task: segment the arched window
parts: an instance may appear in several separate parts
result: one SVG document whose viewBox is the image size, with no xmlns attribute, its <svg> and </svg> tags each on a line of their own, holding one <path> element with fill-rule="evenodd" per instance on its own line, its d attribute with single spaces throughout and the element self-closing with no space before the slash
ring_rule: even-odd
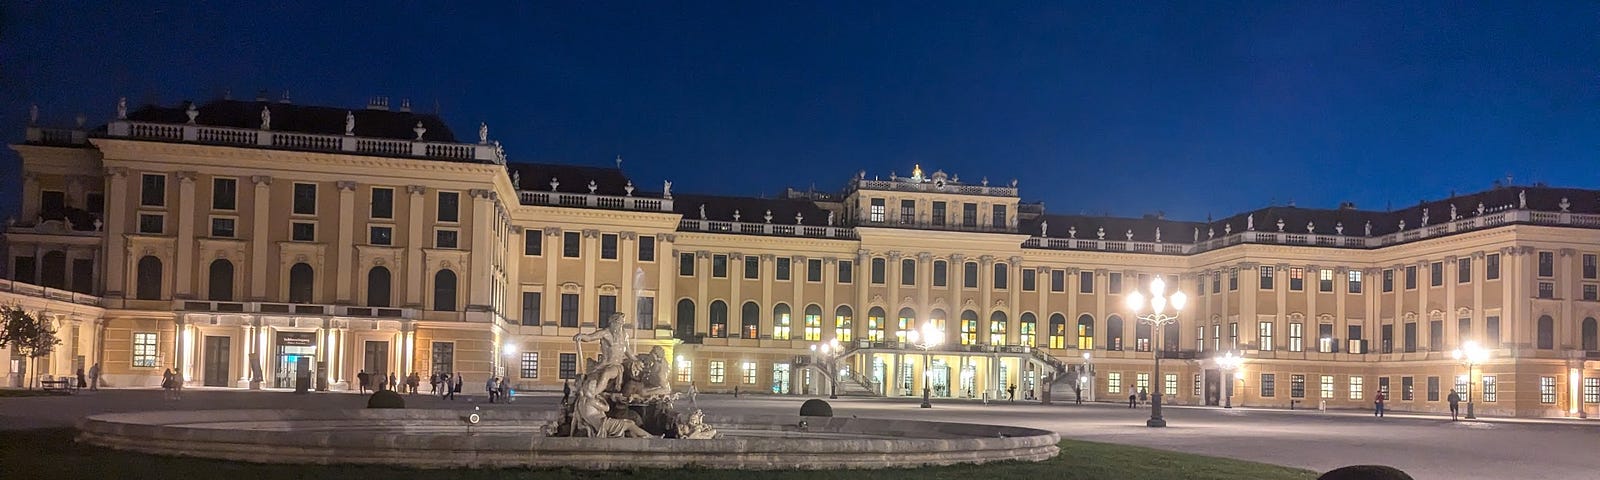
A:
<svg viewBox="0 0 1600 480">
<path fill-rule="evenodd" d="M 842 343 L 852 341 L 853 337 L 853 311 L 849 306 L 841 305 L 836 309 L 835 328 L 835 339 Z"/>
<path fill-rule="evenodd" d="M 804 321 L 803 339 L 807 341 L 820 341 L 822 328 L 821 323 L 821 315 L 822 311 L 819 305 L 812 304 L 805 308 L 803 321 Z"/>
<path fill-rule="evenodd" d="M 725 338 L 727 335 L 728 311 L 727 304 L 721 300 L 716 300 L 711 303 L 709 311 L 709 337 L 714 338 Z"/>
<path fill-rule="evenodd" d="M 989 327 L 989 345 L 1006 345 L 1007 322 L 1008 320 L 1004 312 L 996 311 L 992 313 Z"/>
<path fill-rule="evenodd" d="M 1537 348 L 1542 349 L 1554 349 L 1554 343 L 1553 320 L 1550 316 L 1546 315 L 1540 317 L 1537 321 L 1537 335 Z"/>
<path fill-rule="evenodd" d="M 314 270 L 307 263 L 297 263 L 289 269 L 289 295 L 288 302 L 293 303 L 312 303 L 314 284 Z"/>
<path fill-rule="evenodd" d="M 868 316 L 867 335 L 870 342 L 880 342 L 885 340 L 885 311 L 880 307 L 874 307 L 869 310 Z"/>
<path fill-rule="evenodd" d="M 457 276 L 453 271 L 445 269 L 437 272 L 434 281 L 434 310 L 439 311 L 452 311 L 456 310 L 457 296 Z"/>
<path fill-rule="evenodd" d="M 741 334 L 742 338 L 755 339 L 759 338 L 759 306 L 754 302 L 747 302 L 742 306 L 741 319 Z"/>
<path fill-rule="evenodd" d="M 1094 349 L 1094 320 L 1092 315 L 1084 314 L 1079 317 L 1077 324 L 1078 349 L 1085 350 L 1090 350 Z"/>
<path fill-rule="evenodd" d="M 677 338 L 687 340 L 693 338 L 694 334 L 695 314 L 695 306 L 693 301 L 689 299 L 683 299 L 678 302 L 677 311 L 675 322 L 676 330 L 675 335 Z"/>
<path fill-rule="evenodd" d="M 896 336 L 898 341 L 904 342 L 908 340 L 907 333 L 915 328 L 915 319 L 916 315 L 913 309 L 907 308 L 901 308 L 897 315 L 897 327 Z"/>
<path fill-rule="evenodd" d="M 146 255 L 137 262 L 137 273 L 136 298 L 140 300 L 159 300 L 163 292 L 162 285 L 163 281 L 162 262 L 158 257 Z"/>
<path fill-rule="evenodd" d="M 1600 332 L 1597 332 L 1597 322 L 1595 318 L 1590 317 L 1584 319 L 1581 326 L 1581 344 L 1583 350 L 1592 352 L 1600 349 Z"/>
<path fill-rule="evenodd" d="M 376 266 L 369 270 L 367 281 L 368 306 L 377 307 L 391 307 L 392 284 L 391 271 L 385 266 Z"/>
<path fill-rule="evenodd" d="M 233 301 L 234 265 L 228 259 L 216 259 L 209 266 L 209 279 L 208 299 L 216 301 Z"/>
<path fill-rule="evenodd" d="M 1136 351 L 1143 352 L 1151 351 L 1152 345 L 1152 329 L 1150 324 L 1139 321 L 1135 321 L 1136 339 Z"/>
<path fill-rule="evenodd" d="M 773 334 L 772 338 L 775 340 L 789 340 L 791 337 L 791 311 L 790 306 L 780 303 L 774 307 L 774 321 Z"/>
<path fill-rule="evenodd" d="M 1054 349 L 1065 349 L 1067 334 L 1065 316 L 1059 313 L 1053 313 L 1050 318 L 1048 327 L 1049 343 L 1049 348 Z"/>
<path fill-rule="evenodd" d="M 1037 322 L 1036 317 L 1032 312 L 1022 314 L 1019 320 L 1019 344 L 1023 346 L 1036 347 L 1036 326 Z"/>
<path fill-rule="evenodd" d="M 52 251 L 43 255 L 41 265 L 40 280 L 41 286 L 59 289 L 65 289 L 67 263 L 65 255 L 62 251 Z"/>
<path fill-rule="evenodd" d="M 1123 324 L 1122 319 L 1118 316 L 1114 314 L 1108 317 L 1108 323 L 1107 330 L 1108 330 L 1106 350 L 1117 351 L 1123 350 Z"/>
<path fill-rule="evenodd" d="M 935 329 L 941 332 L 946 332 L 946 340 L 947 342 L 949 330 L 946 329 L 946 320 L 947 316 L 945 311 L 941 309 L 934 309 L 930 314 L 928 321 L 932 323 Z"/>
<path fill-rule="evenodd" d="M 960 319 L 960 343 L 963 345 L 973 345 L 977 344 L 978 336 L 978 318 L 976 312 L 970 310 L 962 311 Z"/>
<path fill-rule="evenodd" d="M 1180 347 L 1179 327 L 1176 322 L 1170 322 L 1163 326 L 1162 335 L 1162 342 L 1164 351 L 1178 351 Z"/>
</svg>

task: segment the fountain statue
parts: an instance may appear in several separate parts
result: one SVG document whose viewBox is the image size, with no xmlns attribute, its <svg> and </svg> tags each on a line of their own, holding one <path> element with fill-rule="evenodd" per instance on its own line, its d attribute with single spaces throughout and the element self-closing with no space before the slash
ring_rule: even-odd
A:
<svg viewBox="0 0 1600 480">
<path fill-rule="evenodd" d="M 575 335 L 581 358 L 583 342 L 599 342 L 600 351 L 595 359 L 585 359 L 585 371 L 579 376 L 573 397 L 564 405 L 560 420 L 546 428 L 549 436 L 618 438 L 645 438 L 658 437 L 700 439 L 716 438 L 720 433 L 703 423 L 703 415 L 697 410 L 686 415 L 675 413 L 673 403 L 677 396 L 671 389 L 670 378 L 672 371 L 664 348 L 658 345 L 645 354 L 633 354 L 631 328 L 622 313 L 613 313 L 605 327 L 594 331 Z"/>
</svg>

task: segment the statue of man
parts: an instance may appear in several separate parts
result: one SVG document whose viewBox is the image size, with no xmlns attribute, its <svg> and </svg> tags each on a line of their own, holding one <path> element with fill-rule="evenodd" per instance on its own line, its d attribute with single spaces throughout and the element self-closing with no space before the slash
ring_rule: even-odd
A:
<svg viewBox="0 0 1600 480">
<path fill-rule="evenodd" d="M 595 365 L 589 369 L 586 375 L 598 375 L 601 386 L 620 389 L 623 369 L 623 362 L 629 355 L 630 342 L 629 333 L 622 313 L 613 313 L 606 328 L 587 333 L 581 333 L 574 336 L 576 342 L 600 342 L 600 350 Z"/>
</svg>

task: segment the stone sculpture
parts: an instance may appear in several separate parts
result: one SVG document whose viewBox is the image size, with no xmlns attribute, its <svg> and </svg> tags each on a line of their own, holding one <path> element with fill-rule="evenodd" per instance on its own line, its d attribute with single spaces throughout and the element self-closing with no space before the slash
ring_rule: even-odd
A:
<svg viewBox="0 0 1600 480">
<path fill-rule="evenodd" d="M 353 131 L 355 124 L 355 119 L 352 112 L 348 111 L 345 120 L 345 136 L 353 136 Z"/>
<path fill-rule="evenodd" d="M 121 120 L 125 120 L 127 117 L 127 111 L 128 113 L 126 97 L 119 97 L 117 104 L 117 119 Z"/>
<path fill-rule="evenodd" d="M 633 355 L 631 327 L 622 313 L 613 313 L 604 328 L 574 336 L 581 357 L 583 343 L 597 342 L 601 348 L 595 359 L 585 359 L 585 366 L 571 400 L 563 405 L 562 415 L 556 423 L 547 427 L 547 433 L 552 436 L 615 438 L 649 438 L 661 436 L 695 439 L 711 439 L 720 435 L 716 430 L 704 424 L 703 413 L 697 410 L 686 415 L 674 413 L 673 402 L 677 396 L 671 389 L 672 367 L 662 346 L 654 346 L 648 354 Z"/>
<path fill-rule="evenodd" d="M 1521 190 L 1518 195 L 1518 201 L 1519 209 L 1526 209 L 1527 202 L 1526 197 L 1526 190 Z"/>
<path fill-rule="evenodd" d="M 1247 231 L 1254 231 L 1253 213 L 1247 216 Z"/>
<path fill-rule="evenodd" d="M 485 122 L 481 122 L 478 130 L 479 144 L 488 144 L 488 128 Z"/>
<path fill-rule="evenodd" d="M 1041 221 L 1040 228 L 1040 236 L 1043 238 L 1048 236 L 1048 221 Z"/>
<path fill-rule="evenodd" d="M 704 424 L 704 415 L 702 410 L 697 409 L 686 416 L 685 421 L 677 425 L 678 438 L 687 439 L 713 439 L 721 435 L 715 430 Z"/>
<path fill-rule="evenodd" d="M 271 116 L 270 109 L 264 106 L 262 110 L 260 115 L 261 119 L 261 123 L 260 130 L 270 130 L 271 124 Z"/>
<path fill-rule="evenodd" d="M 671 199 L 672 197 L 671 191 L 672 183 L 671 181 L 663 180 L 663 198 L 667 199 Z"/>
</svg>

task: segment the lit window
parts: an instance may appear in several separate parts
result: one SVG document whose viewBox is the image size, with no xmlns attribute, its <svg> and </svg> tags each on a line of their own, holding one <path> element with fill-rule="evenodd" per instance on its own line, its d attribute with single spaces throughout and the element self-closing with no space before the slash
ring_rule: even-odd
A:
<svg viewBox="0 0 1600 480">
<path fill-rule="evenodd" d="M 709 375 L 711 383 L 715 383 L 720 384 L 725 382 L 725 365 L 724 361 L 718 360 L 713 360 L 709 362 Z"/>
<path fill-rule="evenodd" d="M 1107 374 L 1107 391 L 1112 394 L 1117 394 L 1121 392 L 1121 372 L 1111 372 Z"/>
<path fill-rule="evenodd" d="M 1554 404 L 1556 401 L 1556 378 L 1552 376 L 1542 376 L 1540 380 L 1539 390 L 1541 403 L 1548 404 Z"/>
<path fill-rule="evenodd" d="M 156 367 L 157 347 L 157 333 L 152 333 L 141 332 L 133 334 L 133 352 L 132 367 Z"/>
<path fill-rule="evenodd" d="M 1350 400 L 1362 400 L 1364 393 L 1364 377 L 1356 376 L 1351 376 L 1349 379 L 1349 391 L 1348 395 Z"/>
<path fill-rule="evenodd" d="M 530 379 L 534 379 L 538 378 L 538 352 L 525 352 L 521 354 L 520 370 L 521 378 Z"/>
<path fill-rule="evenodd" d="M 1334 376 L 1330 375 L 1323 375 L 1321 378 L 1321 399 L 1333 399 L 1335 391 L 1334 384 Z"/>
</svg>

